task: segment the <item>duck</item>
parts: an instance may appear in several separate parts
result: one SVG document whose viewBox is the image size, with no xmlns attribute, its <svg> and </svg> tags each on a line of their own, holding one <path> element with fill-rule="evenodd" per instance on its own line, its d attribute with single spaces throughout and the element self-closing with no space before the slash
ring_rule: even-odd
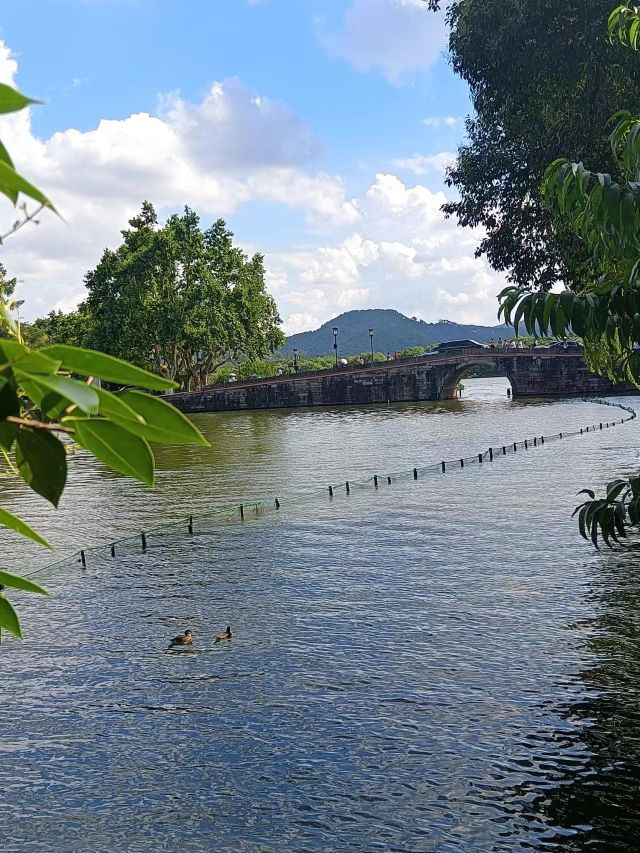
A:
<svg viewBox="0 0 640 853">
<path fill-rule="evenodd" d="M 184 633 L 179 635 L 170 640 L 169 648 L 172 648 L 176 646 L 191 645 L 193 641 L 192 637 L 192 633 L 190 629 L 184 630 Z"/>
<path fill-rule="evenodd" d="M 226 630 L 218 633 L 215 637 L 215 641 L 216 643 L 222 640 L 227 640 L 232 638 L 232 634 L 230 626 L 227 626 Z"/>
</svg>

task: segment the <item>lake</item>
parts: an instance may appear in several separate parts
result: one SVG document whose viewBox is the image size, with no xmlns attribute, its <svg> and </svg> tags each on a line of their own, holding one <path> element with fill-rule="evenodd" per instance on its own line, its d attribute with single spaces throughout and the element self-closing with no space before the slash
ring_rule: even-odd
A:
<svg viewBox="0 0 640 853">
<path fill-rule="evenodd" d="M 180 532 L 150 539 L 145 553 L 135 544 L 89 557 L 86 572 L 74 561 L 37 575 L 52 597 L 17 596 L 26 636 L 22 642 L 6 637 L 0 649 L 1 850 L 13 851 L 390 850 L 404 851 L 637 850 L 640 846 L 636 803 L 640 774 L 640 562 L 634 554 L 598 553 L 579 537 L 572 515 L 578 490 L 638 471 L 640 420 L 440 475 L 386 481 L 386 474 L 470 455 L 514 441 L 571 430 L 623 415 L 588 402 L 510 401 L 505 379 L 466 380 L 463 400 L 398 406 L 215 414 L 196 417 L 212 448 L 163 448 L 158 451 L 158 485 L 155 492 L 111 474 L 81 452 L 71 457 L 69 486 L 57 513 L 15 481 L 0 482 L 2 505 L 23 516 L 65 553 L 176 521 Z M 25 572 L 56 559 L 3 531 L 1 566 Z M 204 515 L 219 507 L 278 496 L 281 510 L 219 520 Z M 377 492 L 370 483 L 329 499 L 327 485 L 370 478 L 382 477 Z M 168 639 L 188 627 L 195 633 L 193 648 L 167 652 Z M 212 637 L 230 623 L 234 639 L 215 644 Z M 182 521 L 194 514 L 192 537 Z"/>
</svg>

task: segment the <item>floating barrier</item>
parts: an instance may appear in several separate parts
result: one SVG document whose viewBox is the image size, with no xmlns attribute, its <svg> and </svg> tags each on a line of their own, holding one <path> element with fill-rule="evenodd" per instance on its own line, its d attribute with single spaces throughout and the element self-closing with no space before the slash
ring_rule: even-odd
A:
<svg viewBox="0 0 640 853">
<path fill-rule="evenodd" d="M 147 552 L 150 541 L 174 534 L 204 532 L 208 522 L 223 522 L 235 519 L 244 522 L 248 510 L 256 515 L 270 511 L 277 512 L 287 503 L 285 497 L 279 496 L 219 508 L 196 517 L 192 514 L 182 519 L 153 528 L 107 543 L 88 547 L 38 568 L 25 576 L 30 577 L 40 572 L 72 563 L 80 564 L 83 570 L 88 567 L 88 558 L 96 556 L 116 558 L 120 553 Z M 451 471 L 464 469 L 470 465 L 483 465 L 486 461 L 493 462 L 497 455 L 504 457 L 522 450 L 541 447 L 550 442 L 615 427 L 636 418 L 636 412 L 630 407 L 600 399 L 581 398 L 583 402 L 593 403 L 619 409 L 629 414 L 617 421 L 595 424 L 574 431 L 545 436 L 536 436 L 517 442 L 489 448 L 485 451 L 457 460 L 447 460 L 385 475 L 387 485 L 406 479 L 417 481 L 420 477 L 432 474 L 444 475 Z M 291 496 L 291 503 L 296 505 L 305 500 L 316 500 L 328 491 L 330 500 L 340 491 L 349 497 L 355 488 L 379 490 L 381 476 L 376 474 L 362 481 L 348 481 L 338 484 L 331 484 L 322 491 L 317 490 Z"/>
</svg>

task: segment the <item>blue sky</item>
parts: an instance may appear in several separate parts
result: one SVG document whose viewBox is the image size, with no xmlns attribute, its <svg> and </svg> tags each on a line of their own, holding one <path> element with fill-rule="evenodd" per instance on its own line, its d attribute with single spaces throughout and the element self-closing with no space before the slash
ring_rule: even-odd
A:
<svg viewBox="0 0 640 853">
<path fill-rule="evenodd" d="M 83 296 L 82 275 L 96 263 L 104 246 L 117 244 L 118 232 L 146 197 L 165 215 L 188 204 L 200 212 L 204 223 L 223 215 L 247 251 L 264 251 L 271 287 L 289 332 L 312 327 L 348 308 L 391 307 L 434 321 L 441 317 L 492 322 L 500 279 L 472 255 L 478 237 L 442 219 L 443 166 L 461 139 L 469 102 L 465 86 L 452 74 L 445 57 L 446 31 L 441 17 L 431 14 L 416 0 L 38 0 L 5 8 L 0 18 L 0 78 L 47 102 L 24 115 L 2 119 L 0 134 L 24 171 L 51 194 L 65 216 L 65 226 L 46 217 L 38 229 L 16 235 L 3 249 L 3 262 L 20 278 L 27 316 L 55 307 L 70 308 Z"/>
</svg>

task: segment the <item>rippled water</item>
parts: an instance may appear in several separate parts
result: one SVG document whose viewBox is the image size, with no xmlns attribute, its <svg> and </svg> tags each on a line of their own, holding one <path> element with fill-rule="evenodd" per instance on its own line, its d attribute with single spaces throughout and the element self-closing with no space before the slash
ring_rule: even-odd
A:
<svg viewBox="0 0 640 853">
<path fill-rule="evenodd" d="M 453 403 L 380 408 L 211 415 L 197 421 L 212 439 L 213 449 L 167 449 L 159 454 L 159 488 L 153 493 L 106 472 L 81 454 L 73 459 L 70 486 L 57 515 L 15 484 L 3 485 L 2 501 L 48 533 L 64 551 L 195 512 L 196 535 L 170 538 L 142 553 L 91 561 L 85 574 L 74 563 L 41 576 L 52 598 L 19 600 L 27 637 L 2 644 L 0 704 L 1 851 L 389 850 L 416 851 L 637 850 L 640 846 L 636 807 L 640 769 L 638 557 L 596 553 L 578 537 L 571 515 L 578 489 L 637 469 L 638 422 L 448 474 L 310 502 L 286 501 L 286 495 L 484 450 L 490 445 L 582 427 L 606 417 L 600 407 L 578 402 L 510 402 L 503 380 L 467 380 L 467 399 Z M 244 497 L 283 495 L 282 512 L 204 530 L 197 513 Z M 48 559 L 2 533 L 3 565 L 24 570 Z M 194 649 L 166 652 L 167 639 L 189 626 L 195 634 Z M 231 623 L 233 640 L 214 645 L 213 634 Z"/>
</svg>

